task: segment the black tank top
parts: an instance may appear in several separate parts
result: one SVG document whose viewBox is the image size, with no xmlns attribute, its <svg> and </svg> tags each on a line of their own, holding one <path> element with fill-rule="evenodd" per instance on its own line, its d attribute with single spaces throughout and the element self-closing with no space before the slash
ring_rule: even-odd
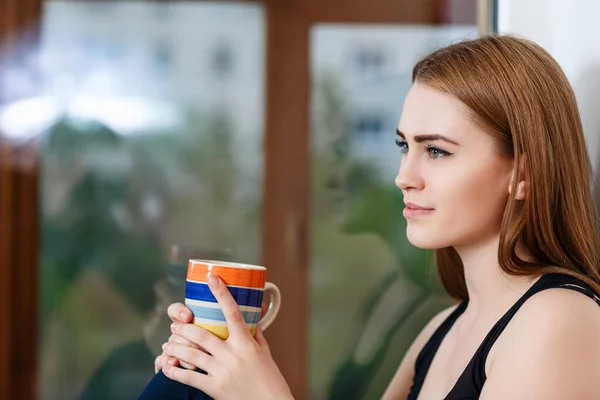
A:
<svg viewBox="0 0 600 400">
<path fill-rule="evenodd" d="M 564 288 L 574 290 L 582 293 L 593 299 L 600 307 L 600 298 L 590 287 L 580 280 L 567 275 L 553 273 L 543 275 L 504 315 L 492 328 L 483 341 L 449 393 L 444 400 L 473 400 L 478 399 L 486 379 L 485 365 L 488 354 L 493 345 L 516 313 L 526 300 L 540 291 L 552 288 Z M 459 316 L 465 311 L 468 301 L 464 301 L 457 307 L 437 329 L 423 348 L 417 358 L 415 366 L 415 374 L 412 386 L 407 400 L 416 400 L 419 394 L 429 368 L 442 341 Z"/>
</svg>

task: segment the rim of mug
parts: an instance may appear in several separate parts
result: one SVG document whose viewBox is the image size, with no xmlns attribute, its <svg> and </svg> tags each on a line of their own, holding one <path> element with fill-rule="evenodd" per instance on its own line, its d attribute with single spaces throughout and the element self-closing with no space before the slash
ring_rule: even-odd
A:
<svg viewBox="0 0 600 400">
<path fill-rule="evenodd" d="M 267 267 L 255 265 L 235 262 L 227 261 L 206 260 L 200 259 L 190 259 L 189 262 L 193 264 L 208 264 L 212 266 L 234 268 L 251 270 L 255 270 L 266 271 Z"/>
</svg>

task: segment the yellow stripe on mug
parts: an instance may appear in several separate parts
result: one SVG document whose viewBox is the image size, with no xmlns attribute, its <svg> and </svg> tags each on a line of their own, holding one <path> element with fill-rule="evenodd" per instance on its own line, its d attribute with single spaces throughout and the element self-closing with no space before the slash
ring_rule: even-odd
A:
<svg viewBox="0 0 600 400">
<path fill-rule="evenodd" d="M 210 320 L 204 320 L 200 318 L 195 318 L 194 324 L 203 328 L 207 330 L 223 340 L 225 340 L 229 337 L 229 333 L 228 328 L 225 322 L 222 322 Z M 256 323 L 251 325 L 247 325 L 252 336 L 254 336 L 256 329 Z"/>
</svg>

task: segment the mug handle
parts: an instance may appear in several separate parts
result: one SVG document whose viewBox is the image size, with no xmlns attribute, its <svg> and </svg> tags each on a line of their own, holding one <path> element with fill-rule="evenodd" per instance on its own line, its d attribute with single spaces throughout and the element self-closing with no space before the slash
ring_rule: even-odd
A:
<svg viewBox="0 0 600 400">
<path fill-rule="evenodd" d="M 266 296 L 268 292 L 270 301 L 265 314 L 258 323 L 263 331 L 267 329 L 275 319 L 279 311 L 281 303 L 281 296 L 279 288 L 274 284 L 270 282 L 266 282 L 264 291 Z"/>
</svg>

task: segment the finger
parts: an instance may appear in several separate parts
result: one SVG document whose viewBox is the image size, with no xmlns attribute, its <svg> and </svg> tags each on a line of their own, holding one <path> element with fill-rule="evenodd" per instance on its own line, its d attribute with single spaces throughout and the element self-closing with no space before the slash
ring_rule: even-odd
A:
<svg viewBox="0 0 600 400">
<path fill-rule="evenodd" d="M 229 291 L 227 287 L 218 276 L 211 274 L 208 277 L 208 281 L 211 291 L 217 300 L 222 310 L 226 320 L 230 336 L 243 335 L 249 336 L 250 334 L 243 316 L 242 312 Z"/>
<path fill-rule="evenodd" d="M 171 343 L 175 343 L 188 346 L 194 348 L 204 351 L 202 347 L 195 343 L 181 336 L 176 334 L 172 334 L 169 338 L 168 342 Z"/>
<path fill-rule="evenodd" d="M 179 365 L 183 368 L 194 371 L 198 369 L 197 367 L 191 364 L 184 361 L 179 361 Z"/>
<path fill-rule="evenodd" d="M 162 361 L 161 361 L 164 356 L 162 354 L 155 358 L 154 365 L 155 373 L 157 373 L 162 369 L 164 365 Z"/>
<path fill-rule="evenodd" d="M 204 352 L 206 352 L 207 351 L 200 346 L 178 335 L 174 334 L 172 334 L 169 338 L 168 342 L 171 343 L 176 343 L 194 348 Z M 188 369 L 195 370 L 196 368 L 195 366 L 190 364 L 183 361 L 180 363 L 181 367 Z"/>
<path fill-rule="evenodd" d="M 171 326 L 172 333 L 181 337 L 201 347 L 203 352 L 209 353 L 213 355 L 220 353 L 225 347 L 225 343 L 215 335 L 200 326 L 189 324 L 173 323 Z"/>
<path fill-rule="evenodd" d="M 168 342 L 171 343 L 176 343 L 194 348 L 204 351 L 201 347 L 194 343 L 178 335 L 172 334 L 169 338 Z M 180 363 L 181 367 L 188 369 L 194 370 L 197 368 L 193 365 L 182 361 Z"/>
<path fill-rule="evenodd" d="M 163 346 L 163 350 L 166 355 L 176 358 L 182 362 L 186 362 L 207 372 L 214 371 L 213 367 L 215 362 L 213 357 L 204 352 L 182 345 L 170 343 L 165 343 Z"/>
<path fill-rule="evenodd" d="M 192 321 L 193 315 L 190 309 L 181 303 L 173 303 L 167 308 L 167 313 L 170 319 L 174 322 L 180 322 L 187 323 Z"/>
<path fill-rule="evenodd" d="M 182 369 L 174 367 L 164 367 L 163 372 L 167 377 L 171 379 L 179 382 L 186 385 L 191 386 L 204 392 L 210 396 L 215 397 L 210 393 L 213 393 L 212 378 L 206 375 L 200 373 Z"/>
<path fill-rule="evenodd" d="M 267 341 L 263 334 L 263 333 L 259 323 L 256 328 L 255 339 L 257 343 L 258 343 L 261 348 L 265 350 L 270 354 L 270 349 Z"/>
<path fill-rule="evenodd" d="M 179 365 L 179 363 L 177 359 L 167 356 L 164 353 L 155 358 L 155 373 L 157 373 L 166 366 L 171 365 L 171 366 L 175 366 Z"/>
</svg>

